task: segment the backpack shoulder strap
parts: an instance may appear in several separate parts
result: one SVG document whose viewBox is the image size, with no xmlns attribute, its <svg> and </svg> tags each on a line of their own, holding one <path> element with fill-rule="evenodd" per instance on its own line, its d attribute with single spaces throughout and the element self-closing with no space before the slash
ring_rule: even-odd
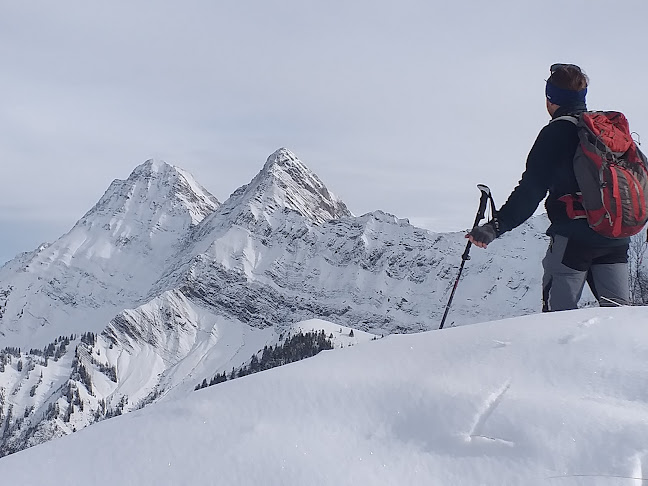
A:
<svg viewBox="0 0 648 486">
<path fill-rule="evenodd" d="M 578 125 L 578 119 L 576 116 L 568 115 L 564 115 L 566 116 L 561 116 L 551 120 L 550 123 L 560 120 L 566 120 L 571 122 L 575 125 Z"/>
</svg>

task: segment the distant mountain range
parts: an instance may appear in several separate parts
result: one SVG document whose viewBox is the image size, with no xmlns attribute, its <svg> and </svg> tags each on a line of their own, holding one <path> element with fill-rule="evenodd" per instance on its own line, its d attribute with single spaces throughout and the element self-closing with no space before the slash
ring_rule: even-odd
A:
<svg viewBox="0 0 648 486">
<path fill-rule="evenodd" d="M 434 234 L 379 210 L 357 217 L 291 152 L 282 148 L 270 156 L 256 177 L 221 203 L 186 172 L 165 162 L 149 160 L 135 169 L 126 181 L 115 180 L 97 204 L 66 234 L 54 242 L 18 256 L 0 268 L 0 368 L 0 456 L 80 429 L 97 421 L 161 400 L 189 394 L 202 380 L 241 365 L 266 346 L 277 344 L 305 321 L 322 318 L 346 333 L 352 328 L 375 336 L 437 329 L 466 244 L 463 233 Z M 545 216 L 534 218 L 484 251 L 475 248 L 465 270 L 447 325 L 459 325 L 537 312 L 540 308 L 540 258 L 546 247 Z"/>
</svg>

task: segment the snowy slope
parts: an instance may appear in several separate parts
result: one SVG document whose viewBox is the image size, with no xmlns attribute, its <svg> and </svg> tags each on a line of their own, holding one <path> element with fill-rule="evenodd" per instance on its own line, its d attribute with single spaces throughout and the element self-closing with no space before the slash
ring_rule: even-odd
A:
<svg viewBox="0 0 648 486">
<path fill-rule="evenodd" d="M 179 400 L 153 405 L 146 409 L 100 423 L 79 433 L 0 459 L 0 474 L 9 485 L 75 484 L 82 480 L 98 486 L 210 484 L 239 485 L 426 485 L 637 485 L 648 476 L 648 390 L 645 386 L 648 352 L 647 309 L 641 308 L 583 310 L 531 316 L 418 334 L 393 336 L 319 354 L 315 358 L 210 387 Z"/>
<path fill-rule="evenodd" d="M 100 335 L 70 337 L 55 343 L 49 353 L 43 350 L 0 352 L 0 457 L 54 438 L 65 435 L 107 418 L 141 408 L 155 401 L 184 397 L 205 379 L 209 381 L 213 376 L 247 364 L 253 355 L 258 355 L 263 349 L 283 342 L 291 334 L 324 331 L 334 347 L 352 346 L 377 337 L 373 335 L 316 319 L 297 323 L 285 328 L 268 327 L 261 329 L 212 313 L 207 309 L 190 301 L 179 292 L 169 291 L 138 308 L 120 313 Z"/>
</svg>

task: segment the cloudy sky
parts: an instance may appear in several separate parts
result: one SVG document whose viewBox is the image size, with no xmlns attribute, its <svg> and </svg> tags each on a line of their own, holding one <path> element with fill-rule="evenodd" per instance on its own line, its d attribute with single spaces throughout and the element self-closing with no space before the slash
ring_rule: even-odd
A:
<svg viewBox="0 0 648 486">
<path fill-rule="evenodd" d="M 126 179 L 133 168 L 153 156 L 187 169 L 221 201 L 260 170 L 267 156 L 280 147 L 290 148 L 358 215 L 378 208 L 438 231 L 466 229 L 473 221 L 479 195 L 476 183 L 490 184 L 497 202 L 502 204 L 519 179 L 529 147 L 548 118 L 544 106 L 544 81 L 553 62 L 579 63 L 590 76 L 589 108 L 625 111 L 633 129 L 648 138 L 648 100 L 645 94 L 648 3 L 644 0 L 608 2 L 596 0 L 491 1 L 381 0 L 270 0 L 220 1 L 208 0 L 18 1 L 0 0 L 0 158 L 0 263 L 66 232 L 100 197 L 113 179 Z"/>
</svg>

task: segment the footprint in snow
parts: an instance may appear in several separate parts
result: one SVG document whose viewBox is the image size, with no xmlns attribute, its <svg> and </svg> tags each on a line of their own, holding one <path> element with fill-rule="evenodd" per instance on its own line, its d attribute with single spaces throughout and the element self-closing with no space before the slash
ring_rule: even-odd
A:
<svg viewBox="0 0 648 486">
<path fill-rule="evenodd" d="M 558 344 L 568 344 L 574 342 L 581 341 L 587 337 L 587 333 L 571 333 L 563 337 L 558 340 Z M 577 327 L 581 329 L 585 329 L 590 327 L 601 322 L 601 319 L 598 317 L 594 317 L 583 321 L 577 324 Z"/>
</svg>

